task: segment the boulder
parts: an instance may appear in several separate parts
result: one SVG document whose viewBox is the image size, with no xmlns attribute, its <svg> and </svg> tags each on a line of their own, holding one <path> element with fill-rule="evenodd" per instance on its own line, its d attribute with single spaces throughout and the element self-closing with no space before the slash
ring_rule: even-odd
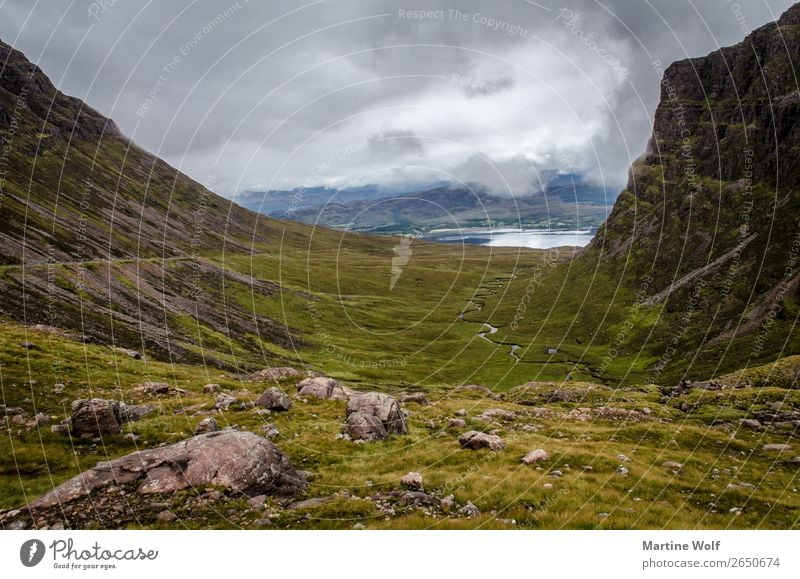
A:
<svg viewBox="0 0 800 579">
<path fill-rule="evenodd" d="M 298 392 L 299 396 L 312 396 L 320 399 L 341 400 L 348 400 L 353 393 L 353 391 L 342 385 L 337 381 L 328 377 L 312 377 L 303 380 L 297 384 Z"/>
<path fill-rule="evenodd" d="M 473 450 L 477 450 L 487 448 L 494 451 L 502 450 L 505 446 L 504 442 L 499 436 L 475 431 L 470 431 L 459 436 L 458 441 L 462 448 Z"/>
<path fill-rule="evenodd" d="M 119 402 L 120 416 L 123 422 L 128 422 L 137 421 L 146 416 L 154 412 L 155 408 L 150 405 L 131 405 Z"/>
<path fill-rule="evenodd" d="M 268 381 L 274 381 L 286 378 L 303 376 L 304 373 L 292 367 L 271 367 L 249 374 L 244 377 L 244 380 L 253 382 Z"/>
<path fill-rule="evenodd" d="M 236 398 L 228 394 L 223 393 L 217 395 L 216 400 L 215 408 L 218 410 L 228 410 L 230 406 L 237 402 Z"/>
<path fill-rule="evenodd" d="M 219 431 L 219 427 L 217 422 L 214 417 L 209 417 L 202 420 L 196 427 L 193 434 L 202 434 Z"/>
<path fill-rule="evenodd" d="M 425 394 L 421 393 L 410 393 L 402 395 L 400 399 L 401 403 L 415 403 L 420 405 L 425 406 L 430 404 Z"/>
<path fill-rule="evenodd" d="M 272 387 L 260 395 L 255 404 L 260 407 L 266 408 L 270 410 L 287 411 L 291 408 L 292 402 L 286 394 L 277 388 Z"/>
<path fill-rule="evenodd" d="M 150 395 L 159 395 L 168 394 L 170 390 L 170 386 L 168 383 L 156 382 L 145 382 L 134 386 L 135 390 Z"/>
<path fill-rule="evenodd" d="M 416 491 L 424 491 L 423 479 L 422 475 L 417 472 L 409 472 L 400 479 L 401 485 L 409 489 Z"/>
<path fill-rule="evenodd" d="M 374 416 L 356 412 L 347 416 L 345 427 L 345 432 L 350 440 L 381 440 L 388 437 L 388 433 L 384 425 L 379 418 Z"/>
<path fill-rule="evenodd" d="M 370 392 L 351 396 L 347 405 L 347 424 L 346 431 L 353 440 L 377 440 L 385 438 L 389 434 L 404 434 L 409 433 L 405 418 L 405 414 L 396 399 L 384 393 Z"/>
<path fill-rule="evenodd" d="M 741 419 L 739 422 L 742 427 L 750 428 L 755 430 L 759 430 L 763 427 L 759 420 L 753 419 Z"/>
<path fill-rule="evenodd" d="M 120 409 L 120 405 L 117 401 L 94 398 L 92 399 L 81 399 L 73 401 L 71 407 L 71 416 L 69 422 L 69 430 L 72 435 L 77 437 L 86 436 L 111 435 L 120 433 L 121 426 L 124 421 Z"/>
<path fill-rule="evenodd" d="M 548 461 L 550 458 L 547 452 L 540 448 L 529 452 L 521 459 L 524 464 L 529 465 Z"/>
<path fill-rule="evenodd" d="M 195 436 L 168 446 L 139 451 L 107 462 L 102 462 L 62 484 L 29 505 L 30 509 L 52 508 L 88 495 L 106 486 L 135 485 L 137 493 L 160 495 L 188 488 L 213 486 L 252 496 L 261 494 L 283 497 L 294 496 L 305 488 L 305 479 L 280 450 L 268 440 L 249 432 L 227 430 Z"/>
<path fill-rule="evenodd" d="M 448 428 L 465 428 L 466 426 L 466 421 L 460 418 L 452 418 L 448 423 Z"/>
</svg>

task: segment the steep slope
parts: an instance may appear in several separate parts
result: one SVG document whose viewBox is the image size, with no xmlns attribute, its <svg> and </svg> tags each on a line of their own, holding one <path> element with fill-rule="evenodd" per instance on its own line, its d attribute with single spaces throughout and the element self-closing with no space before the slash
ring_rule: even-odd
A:
<svg viewBox="0 0 800 579">
<path fill-rule="evenodd" d="M 795 5 L 776 22 L 754 31 L 741 44 L 721 49 L 705 57 L 676 62 L 666 69 L 648 151 L 632 166 L 629 183 L 590 246 L 573 262 L 541 272 L 535 282 L 517 279 L 498 305 L 490 321 L 503 329 L 494 338 L 522 345 L 521 358 L 549 379 L 588 374 L 610 381 L 637 380 L 668 383 L 687 377 L 707 377 L 800 351 L 800 335 L 794 327 L 800 308 L 800 221 L 800 5 Z M 542 362 L 540 352 L 548 345 L 558 346 L 560 354 Z"/>
</svg>

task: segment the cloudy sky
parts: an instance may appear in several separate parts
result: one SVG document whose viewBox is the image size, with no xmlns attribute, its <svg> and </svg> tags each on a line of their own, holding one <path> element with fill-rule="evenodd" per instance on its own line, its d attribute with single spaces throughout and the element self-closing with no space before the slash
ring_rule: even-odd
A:
<svg viewBox="0 0 800 579">
<path fill-rule="evenodd" d="M 387 184 L 446 180 L 479 182 L 499 193 L 535 192 L 550 171 L 582 172 L 616 190 L 624 185 L 628 165 L 644 151 L 658 97 L 658 66 L 738 42 L 751 30 L 777 18 L 792 0 L 501 0 L 494 2 L 425 0 L 415 3 L 376 0 L 286 1 L 211 0 L 137 1 L 127 0 L 0 0 L 0 37 L 38 63 L 62 91 L 81 98 L 116 121 L 127 136 L 221 194 L 234 197 L 237 192 L 324 184 L 337 187 L 370 183 Z"/>
</svg>

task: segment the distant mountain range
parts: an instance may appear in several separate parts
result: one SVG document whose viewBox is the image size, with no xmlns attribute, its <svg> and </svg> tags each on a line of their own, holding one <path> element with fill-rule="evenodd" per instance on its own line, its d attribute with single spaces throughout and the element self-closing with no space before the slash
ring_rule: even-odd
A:
<svg viewBox="0 0 800 579">
<path fill-rule="evenodd" d="M 616 196 L 614 191 L 588 182 L 581 175 L 552 175 L 545 192 L 521 196 L 505 196 L 493 195 L 480 186 L 460 186 L 440 183 L 423 190 L 405 191 L 400 188 L 391 190 L 375 185 L 339 190 L 320 187 L 262 193 L 248 192 L 239 202 L 249 208 L 274 217 L 343 229 L 383 234 L 423 233 L 442 228 L 472 228 L 506 226 L 559 229 L 598 228 L 609 214 Z"/>
</svg>

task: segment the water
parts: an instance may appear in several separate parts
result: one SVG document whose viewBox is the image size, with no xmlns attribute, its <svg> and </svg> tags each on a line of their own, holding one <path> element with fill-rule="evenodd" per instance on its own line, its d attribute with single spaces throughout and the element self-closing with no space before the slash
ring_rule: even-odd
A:
<svg viewBox="0 0 800 579">
<path fill-rule="evenodd" d="M 506 228 L 500 228 L 492 230 L 476 230 L 446 231 L 433 232 L 425 237 L 431 241 L 457 243 L 464 243 L 500 247 L 520 247 L 542 249 L 561 246 L 571 246 L 584 247 L 590 242 L 594 235 L 594 231 L 584 230 L 557 231 L 551 230 L 529 230 Z"/>
</svg>

